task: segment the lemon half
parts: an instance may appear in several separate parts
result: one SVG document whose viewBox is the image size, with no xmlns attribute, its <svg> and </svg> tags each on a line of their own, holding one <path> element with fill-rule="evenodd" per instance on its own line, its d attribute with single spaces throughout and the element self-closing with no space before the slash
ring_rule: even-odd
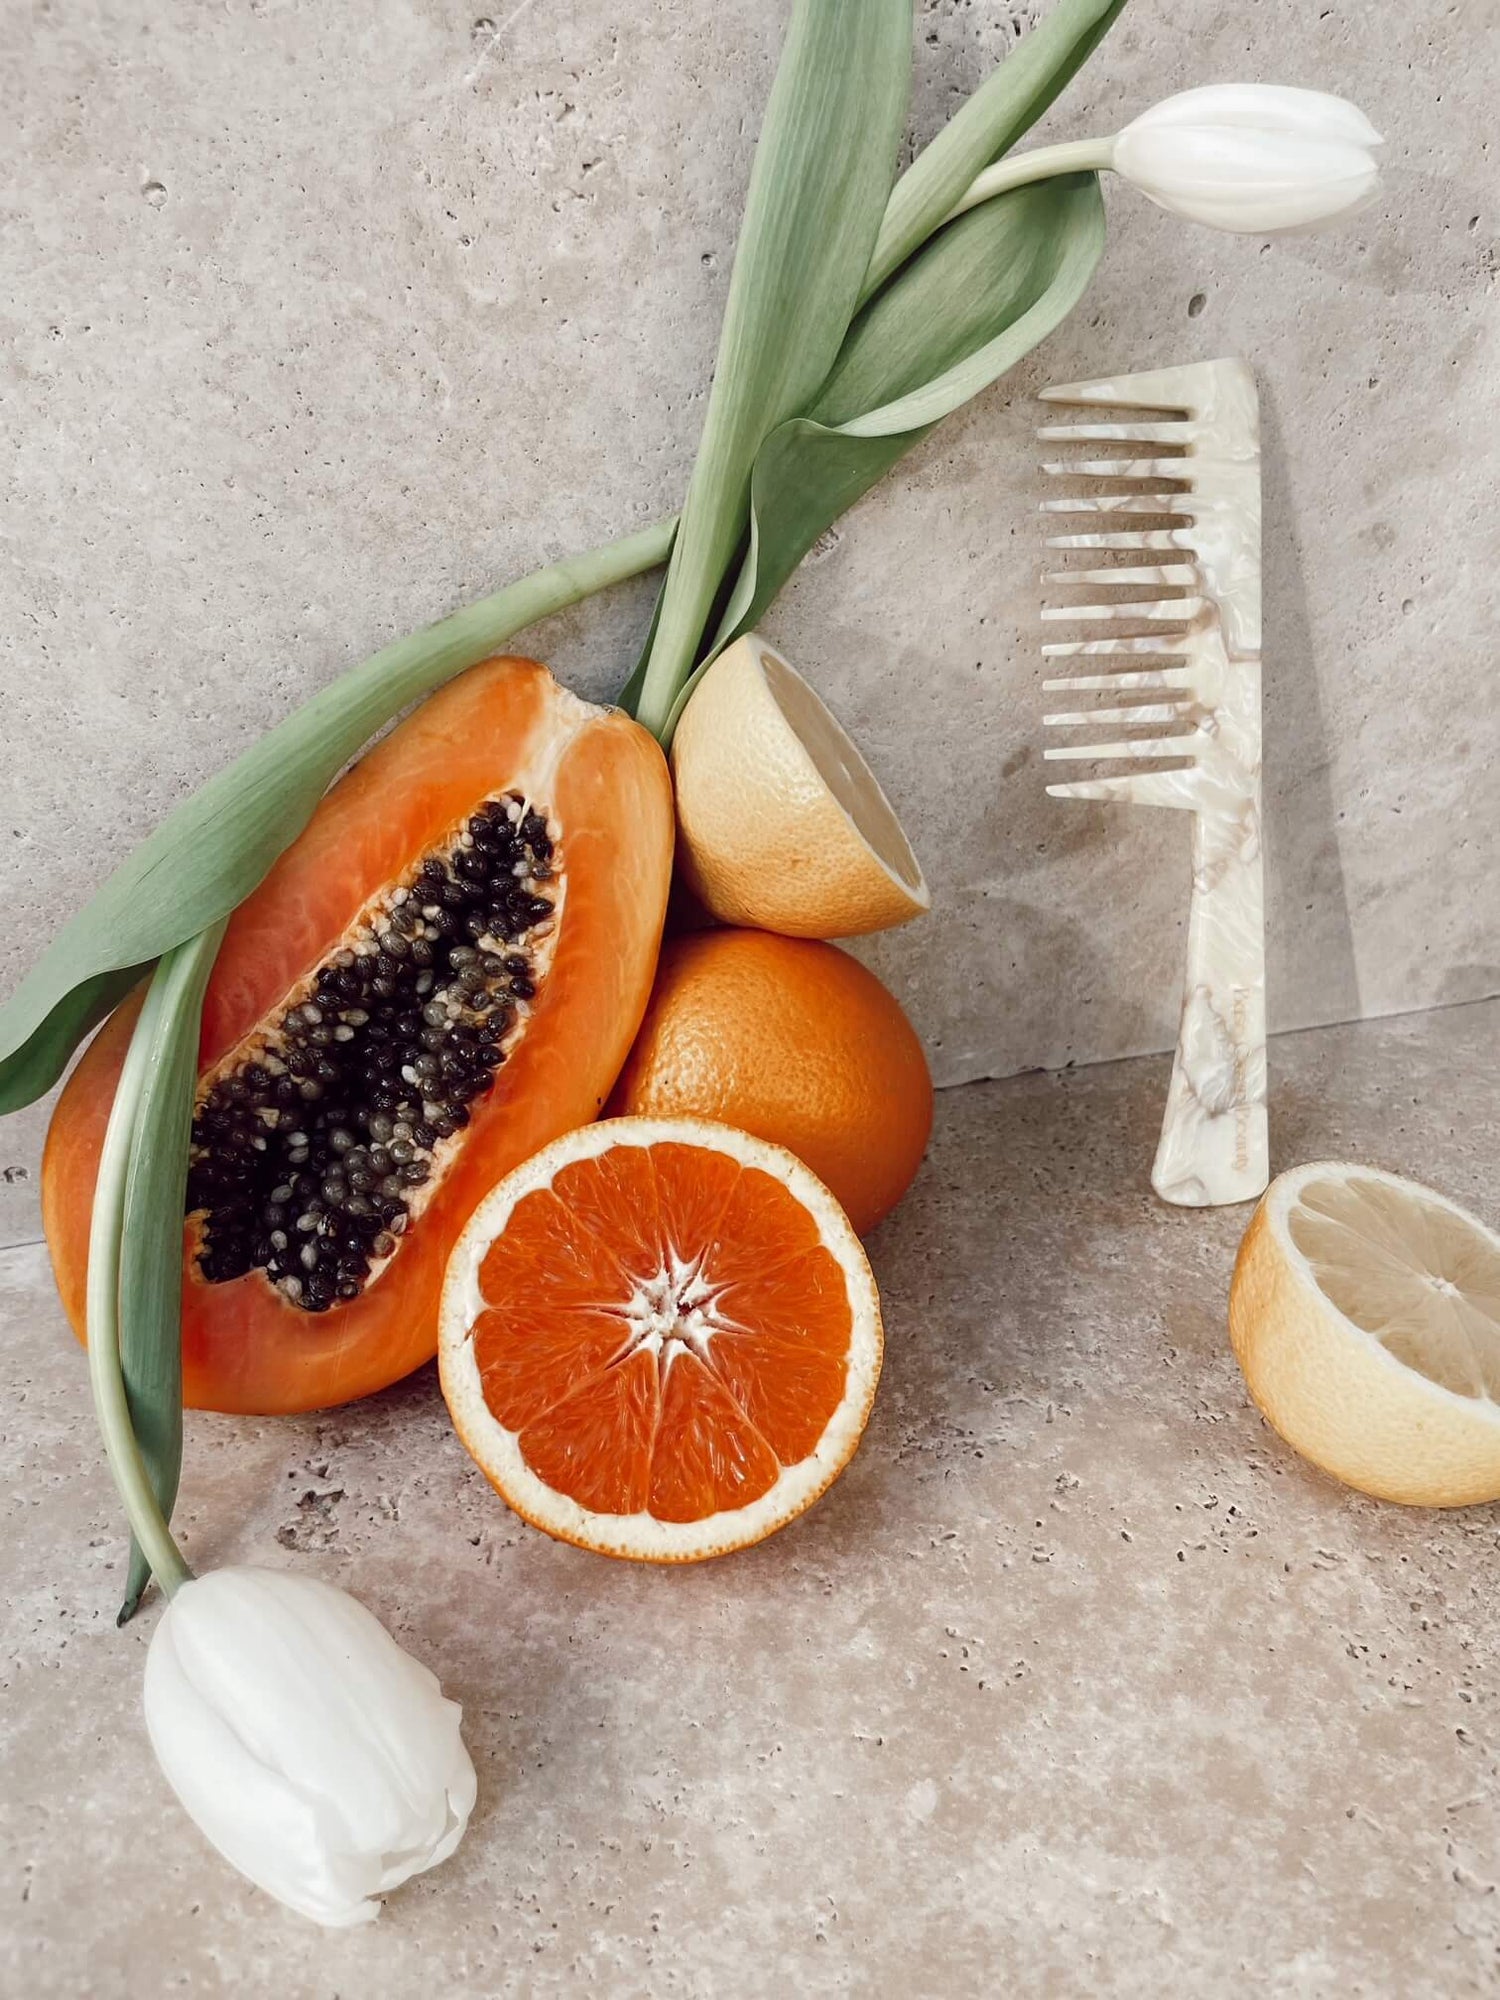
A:
<svg viewBox="0 0 1500 2000">
<path fill-rule="evenodd" d="M 931 898 L 917 859 L 880 785 L 840 723 L 789 664 L 754 633 L 742 636 L 708 668 L 684 710 L 671 747 L 679 830 L 678 864 L 688 885 L 712 914 L 727 923 L 816 939 L 858 935 L 905 923 L 928 909 Z"/>
<path fill-rule="evenodd" d="M 1256 1405 L 1285 1440 L 1323 1470 L 1375 1497 L 1417 1505 L 1458 1506 L 1500 1499 L 1500 1237 L 1452 1201 L 1418 1184 L 1375 1169 L 1320 1161 L 1280 1175 L 1262 1198 L 1240 1247 L 1230 1297 L 1230 1338 Z"/>
</svg>

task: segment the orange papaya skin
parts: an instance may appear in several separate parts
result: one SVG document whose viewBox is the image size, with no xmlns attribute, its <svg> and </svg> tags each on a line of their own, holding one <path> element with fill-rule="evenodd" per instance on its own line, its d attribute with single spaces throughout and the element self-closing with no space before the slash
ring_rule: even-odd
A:
<svg viewBox="0 0 1500 2000">
<path fill-rule="evenodd" d="M 200 1076 L 223 1058 L 325 959 L 374 894 L 447 839 L 474 804 L 491 793 L 515 791 L 535 800 L 561 828 L 555 950 L 526 1027 L 490 1091 L 474 1101 L 446 1172 L 388 1263 L 358 1299 L 315 1315 L 290 1304 L 262 1272 L 210 1285 L 197 1271 L 198 1221 L 185 1222 L 182 1344 L 186 1405 L 234 1413 L 276 1414 L 340 1405 L 400 1379 L 436 1353 L 438 1300 L 448 1254 L 470 1212 L 498 1179 L 551 1140 L 598 1117 L 630 1048 L 650 994 L 671 876 L 673 814 L 668 766 L 654 737 L 621 712 L 582 703 L 535 661 L 501 657 L 471 669 L 430 698 L 328 791 L 309 824 L 231 920 L 206 993 L 199 1053 Z M 83 1340 L 89 1221 L 104 1133 L 140 997 L 135 995 L 105 1023 L 68 1080 L 49 1129 L 41 1173 L 44 1226 L 62 1303 Z"/>
</svg>

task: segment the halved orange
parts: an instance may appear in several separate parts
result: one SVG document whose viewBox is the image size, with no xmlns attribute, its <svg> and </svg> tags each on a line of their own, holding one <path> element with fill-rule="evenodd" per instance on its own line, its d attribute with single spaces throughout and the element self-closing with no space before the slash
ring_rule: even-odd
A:
<svg viewBox="0 0 1500 2000">
<path fill-rule="evenodd" d="M 614 1556 L 661 1562 L 693 1561 L 756 1543 L 804 1511 L 845 1468 L 865 1427 L 881 1367 L 883 1340 L 876 1283 L 853 1227 L 823 1184 L 787 1151 L 734 1129 L 702 1121 L 629 1118 L 594 1124 L 558 1140 L 501 1181 L 471 1217 L 449 1263 L 441 1312 L 440 1362 L 443 1391 L 460 1438 L 502 1497 L 519 1515 L 561 1539 Z"/>
</svg>

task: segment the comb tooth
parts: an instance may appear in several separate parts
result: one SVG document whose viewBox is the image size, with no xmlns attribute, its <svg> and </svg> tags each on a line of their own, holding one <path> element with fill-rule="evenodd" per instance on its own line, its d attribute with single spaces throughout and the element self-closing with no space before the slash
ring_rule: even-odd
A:
<svg viewBox="0 0 1500 2000">
<path fill-rule="evenodd" d="M 1186 701 L 1173 702 L 1044 714 L 1042 719 L 1045 726 L 1069 727 L 1097 725 L 1167 724 L 1183 720 L 1191 712 L 1191 703 Z"/>
<path fill-rule="evenodd" d="M 1149 737 L 1075 746 L 1047 747 L 1043 752 L 1044 761 L 1094 761 L 1166 758 L 1195 758 L 1195 732 L 1173 737 Z"/>
<path fill-rule="evenodd" d="M 1084 533 L 1046 537 L 1043 544 L 1045 548 L 1055 550 L 1101 550 L 1164 551 L 1181 549 L 1180 530 L 1158 529 L 1096 533 Z"/>
<path fill-rule="evenodd" d="M 1104 494 L 1078 495 L 1041 500 L 1040 510 L 1045 513 L 1115 513 L 1194 517 L 1195 509 L 1192 493 L 1185 491 L 1154 494 Z"/>
<path fill-rule="evenodd" d="M 1050 785 L 1045 788 L 1048 795 L 1057 798 L 1194 809 L 1198 801 L 1181 781 L 1189 773 L 1178 772 L 1142 773 Z"/>
<path fill-rule="evenodd" d="M 1040 617 L 1045 621 L 1139 620 L 1153 622 L 1188 623 L 1205 609 L 1205 601 L 1200 596 L 1136 602 L 1125 601 L 1097 604 L 1043 606 Z"/>
<path fill-rule="evenodd" d="M 1193 441 L 1198 426 L 1187 420 L 1160 422 L 1077 423 L 1041 426 L 1036 431 L 1037 438 L 1043 442 L 1066 441 L 1124 441 L 1144 444 L 1187 445 Z"/>
<path fill-rule="evenodd" d="M 1091 739 L 1045 747 L 1045 760 L 1103 766 L 1096 774 L 1045 787 L 1051 797 L 1194 810 L 1202 805 L 1203 767 L 1213 720 L 1204 716 L 1197 647 L 1211 603 L 1198 550 L 1198 524 L 1216 505 L 1207 469 L 1194 457 L 1201 435 L 1194 408 L 1215 403 L 1222 363 L 1197 365 L 1048 387 L 1043 402 L 1083 406 L 1067 412 L 1050 409 L 1036 431 L 1051 495 L 1042 499 L 1044 656 L 1051 674 L 1043 688 L 1077 704 L 1045 714 L 1045 727 Z M 1138 768 L 1154 761 L 1173 767 L 1159 771 Z M 1071 637 L 1047 638 L 1072 625 Z"/>
<path fill-rule="evenodd" d="M 1049 386 L 1039 391 L 1039 400 L 1050 403 L 1175 411 L 1189 418 L 1192 414 L 1192 406 L 1185 393 L 1200 370 L 1190 366 Z"/>
<path fill-rule="evenodd" d="M 1125 478 L 1136 480 L 1165 479 L 1190 479 L 1189 461 L 1184 459 L 1170 458 L 1108 459 L 1065 461 L 1043 461 L 1041 469 L 1049 475 L 1059 477 L 1092 477 Z"/>
<path fill-rule="evenodd" d="M 1063 569 L 1043 571 L 1042 580 L 1045 584 L 1082 584 L 1191 586 L 1199 581 L 1197 567 L 1192 562 L 1154 566 Z"/>
<path fill-rule="evenodd" d="M 1128 654 L 1161 657 L 1183 657 L 1191 651 L 1192 640 L 1184 635 L 1181 639 L 1169 634 L 1159 637 L 1155 635 L 1114 639 L 1053 641 L 1043 643 L 1041 650 L 1044 657 L 1071 657 L 1083 655 L 1115 655 Z"/>
<path fill-rule="evenodd" d="M 1190 688 L 1192 684 L 1192 670 L 1188 667 L 1046 679 L 1042 683 L 1043 691 L 1075 693 L 1098 692 L 1161 691 Z"/>
</svg>

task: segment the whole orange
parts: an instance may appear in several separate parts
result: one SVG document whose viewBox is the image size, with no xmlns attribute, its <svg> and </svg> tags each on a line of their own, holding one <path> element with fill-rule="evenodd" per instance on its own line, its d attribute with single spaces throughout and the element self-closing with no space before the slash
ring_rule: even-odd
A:
<svg viewBox="0 0 1500 2000">
<path fill-rule="evenodd" d="M 645 1019 L 609 1105 L 609 1115 L 696 1116 L 724 1122 L 790 1150 L 825 1182 L 862 1235 L 891 1209 L 908 1187 L 922 1158 L 932 1123 L 932 1085 L 921 1044 L 897 1001 L 864 966 L 833 945 L 745 929 L 722 929 L 669 939 L 663 950 Z"/>
</svg>

